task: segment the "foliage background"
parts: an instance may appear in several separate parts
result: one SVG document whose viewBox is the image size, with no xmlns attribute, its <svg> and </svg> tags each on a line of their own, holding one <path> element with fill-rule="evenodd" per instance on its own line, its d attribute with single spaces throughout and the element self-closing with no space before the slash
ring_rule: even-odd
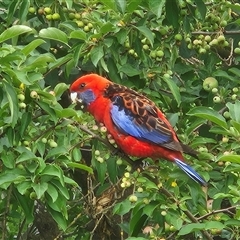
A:
<svg viewBox="0 0 240 240">
<path fill-rule="evenodd" d="M 1 229 L 0 234 L 2 239 L 163 239 L 240 239 L 240 213 L 239 202 L 240 198 L 239 163 L 240 119 L 239 84 L 240 70 L 239 66 L 240 42 L 240 4 L 236 1 L 217 0 L 201 1 L 184 0 L 146 1 L 124 0 L 44 0 L 20 1 L 0 0 L 0 17 L 1 21 L 0 48 L 0 189 L 1 193 L 0 210 Z M 71 103 L 67 91 L 69 84 L 78 77 L 89 72 L 94 72 L 107 77 L 113 81 L 135 89 L 149 96 L 166 114 L 182 141 L 200 152 L 199 161 L 186 156 L 186 160 L 209 182 L 208 188 L 201 188 L 170 163 L 162 160 L 156 167 L 149 158 L 150 165 L 141 170 L 138 160 L 134 162 L 115 149 L 114 141 L 108 135 L 104 126 L 96 125 L 93 118 Z M 203 80 L 210 76 L 218 80 L 212 85 Z"/>
</svg>

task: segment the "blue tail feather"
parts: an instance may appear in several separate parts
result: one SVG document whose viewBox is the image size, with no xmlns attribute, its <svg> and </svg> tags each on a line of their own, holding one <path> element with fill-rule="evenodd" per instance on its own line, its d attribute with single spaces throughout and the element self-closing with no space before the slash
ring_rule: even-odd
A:
<svg viewBox="0 0 240 240">
<path fill-rule="evenodd" d="M 203 186 L 207 186 L 207 182 L 191 167 L 182 161 L 178 159 L 175 159 L 175 163 L 191 178 L 195 181 L 199 183 Z"/>
</svg>

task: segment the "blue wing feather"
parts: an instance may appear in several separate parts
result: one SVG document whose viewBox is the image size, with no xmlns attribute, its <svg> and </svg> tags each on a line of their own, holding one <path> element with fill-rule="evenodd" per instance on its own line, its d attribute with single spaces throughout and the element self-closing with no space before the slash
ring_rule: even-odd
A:
<svg viewBox="0 0 240 240">
<path fill-rule="evenodd" d="M 124 133 L 132 136 L 137 138 L 138 139 L 147 141 L 152 142 L 156 144 L 163 144 L 168 142 L 171 141 L 172 137 L 171 135 L 167 135 L 161 132 L 157 129 L 151 128 L 144 123 L 140 124 L 136 121 L 135 120 L 136 116 L 128 109 L 126 108 L 121 104 L 119 104 L 120 97 L 118 95 L 114 100 L 111 109 L 110 114 L 111 112 L 111 117 L 118 130 Z"/>
</svg>

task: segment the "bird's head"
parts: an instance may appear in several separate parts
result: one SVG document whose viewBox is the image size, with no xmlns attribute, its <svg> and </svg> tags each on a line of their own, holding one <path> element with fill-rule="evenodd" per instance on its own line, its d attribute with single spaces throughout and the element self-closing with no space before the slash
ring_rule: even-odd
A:
<svg viewBox="0 0 240 240">
<path fill-rule="evenodd" d="M 87 105 L 91 104 L 97 98 L 101 95 L 102 95 L 104 91 L 110 82 L 110 81 L 96 74 L 89 74 L 79 78 L 70 86 L 71 98 L 73 102 L 82 102 Z"/>
</svg>

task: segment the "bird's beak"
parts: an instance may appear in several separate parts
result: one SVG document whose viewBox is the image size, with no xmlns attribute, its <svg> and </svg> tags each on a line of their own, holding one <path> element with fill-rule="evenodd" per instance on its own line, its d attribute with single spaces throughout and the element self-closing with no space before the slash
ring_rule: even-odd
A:
<svg viewBox="0 0 240 240">
<path fill-rule="evenodd" d="M 78 103 L 76 102 L 82 103 L 82 100 L 80 96 L 80 93 L 74 92 L 73 91 L 70 95 L 70 96 L 72 103 Z"/>
</svg>

